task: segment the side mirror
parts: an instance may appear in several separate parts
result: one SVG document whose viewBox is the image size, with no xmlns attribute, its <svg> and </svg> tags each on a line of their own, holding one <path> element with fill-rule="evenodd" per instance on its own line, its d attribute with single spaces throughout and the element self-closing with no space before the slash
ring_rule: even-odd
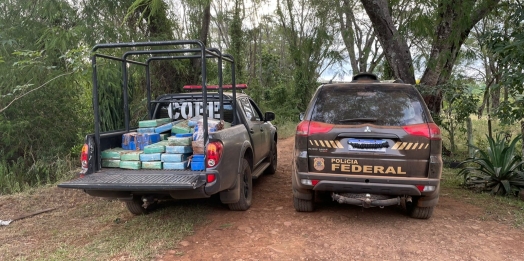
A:
<svg viewBox="0 0 524 261">
<path fill-rule="evenodd" d="M 265 113 L 264 117 L 264 121 L 271 121 L 275 119 L 275 114 L 272 112 L 269 111 Z"/>
<path fill-rule="evenodd" d="M 304 116 L 305 116 L 304 112 L 301 112 L 299 115 L 299 120 L 302 121 L 304 120 Z"/>
</svg>

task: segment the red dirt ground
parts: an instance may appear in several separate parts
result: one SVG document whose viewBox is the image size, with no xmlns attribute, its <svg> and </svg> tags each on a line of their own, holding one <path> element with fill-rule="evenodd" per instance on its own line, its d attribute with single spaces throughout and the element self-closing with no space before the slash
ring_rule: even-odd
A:
<svg viewBox="0 0 524 261">
<path fill-rule="evenodd" d="M 443 195 L 431 219 L 427 220 L 415 220 L 404 215 L 399 207 L 374 208 L 366 209 L 359 207 L 334 203 L 325 198 L 314 213 L 299 213 L 294 211 L 291 189 L 291 158 L 293 147 L 293 137 L 279 141 L 279 164 L 277 173 L 269 176 L 263 176 L 254 182 L 253 206 L 246 212 L 229 211 L 226 207 L 216 204 L 206 224 L 198 228 L 194 234 L 182 241 L 178 247 L 157 258 L 158 261 L 179 260 L 490 260 L 524 260 L 524 235 L 523 231 L 495 221 L 481 219 L 482 209 Z"/>
</svg>

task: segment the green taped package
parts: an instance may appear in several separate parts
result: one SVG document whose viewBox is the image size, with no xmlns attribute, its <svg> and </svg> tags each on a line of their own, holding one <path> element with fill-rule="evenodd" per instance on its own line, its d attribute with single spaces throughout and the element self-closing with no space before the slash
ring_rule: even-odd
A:
<svg viewBox="0 0 524 261">
<path fill-rule="evenodd" d="M 122 160 L 108 159 L 102 159 L 102 167 L 109 168 L 119 168 L 120 166 L 120 161 Z"/>
<path fill-rule="evenodd" d="M 158 161 L 154 161 L 150 162 L 142 162 L 142 169 L 162 169 L 162 162 Z"/>
<path fill-rule="evenodd" d="M 187 127 L 175 125 L 175 126 L 172 127 L 171 132 L 173 134 L 178 134 L 191 133 L 191 128 L 189 127 Z"/>
<path fill-rule="evenodd" d="M 150 145 L 144 147 L 144 154 L 160 153 L 164 153 L 165 151 L 165 145 L 160 145 L 157 143 Z"/>
<path fill-rule="evenodd" d="M 140 159 L 140 154 L 144 152 L 142 151 L 124 151 L 126 152 L 122 153 L 120 159 L 123 161 L 139 161 Z"/>
<path fill-rule="evenodd" d="M 161 125 L 166 124 L 172 121 L 170 118 L 163 118 L 161 119 L 149 120 L 139 121 L 139 126 L 140 128 L 153 127 L 157 127 Z"/>
<path fill-rule="evenodd" d="M 173 136 L 168 138 L 168 145 L 171 146 L 190 146 L 191 144 L 191 138 L 189 137 L 173 137 Z"/>
<path fill-rule="evenodd" d="M 121 155 L 124 151 L 122 148 L 111 148 L 113 149 L 108 149 L 101 152 L 101 158 L 104 159 L 120 159 Z"/>
<path fill-rule="evenodd" d="M 119 166 L 120 168 L 125 169 L 131 169 L 136 170 L 141 169 L 141 162 L 139 161 L 122 161 L 121 159 Z"/>
</svg>

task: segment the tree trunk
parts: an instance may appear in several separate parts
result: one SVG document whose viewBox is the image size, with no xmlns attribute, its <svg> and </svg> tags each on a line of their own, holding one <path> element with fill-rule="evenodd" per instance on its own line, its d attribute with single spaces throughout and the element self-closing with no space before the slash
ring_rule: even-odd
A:
<svg viewBox="0 0 524 261">
<path fill-rule="evenodd" d="M 199 39 L 207 48 L 207 40 L 209 32 L 210 20 L 211 15 L 210 14 L 210 6 L 211 2 L 208 2 L 203 11 L 203 16 Z M 199 78 L 200 80 L 201 68 L 201 59 L 193 59 L 192 61 L 193 73 L 192 77 L 191 84 L 198 84 L 200 83 Z"/>
<path fill-rule="evenodd" d="M 430 56 L 427 62 L 427 67 L 421 80 L 421 84 L 430 87 L 438 86 L 447 83 L 451 74 L 452 70 L 462 44 L 475 24 L 497 6 L 500 0 L 481 0 L 477 1 L 451 0 L 438 0 L 438 12 L 435 31 Z M 399 34 L 392 20 L 387 0 L 361 0 L 368 15 L 372 23 L 378 38 L 384 50 L 387 61 L 391 65 L 396 77 L 402 79 L 405 83 L 415 84 L 412 58 L 409 52 L 409 48 L 405 41 Z M 436 92 L 424 98 L 430 110 L 435 114 L 439 114 L 441 109 L 442 97 L 441 91 L 437 90 Z"/>
<path fill-rule="evenodd" d="M 521 120 L 520 125 L 521 123 L 521 131 L 522 147 L 522 152 L 523 154 L 521 155 L 524 155 L 524 120 Z"/>
<path fill-rule="evenodd" d="M 386 59 L 393 71 L 396 78 L 403 80 L 406 83 L 415 84 L 413 62 L 408 45 L 403 37 L 399 33 L 394 23 L 393 23 L 387 0 L 361 0 L 362 3 L 370 19 L 377 34 L 377 37 L 384 51 Z"/>
<path fill-rule="evenodd" d="M 467 138 L 468 150 L 468 154 L 470 158 L 474 157 L 474 153 L 475 151 L 473 141 L 473 132 L 472 121 L 470 117 L 468 117 L 467 120 Z"/>
</svg>

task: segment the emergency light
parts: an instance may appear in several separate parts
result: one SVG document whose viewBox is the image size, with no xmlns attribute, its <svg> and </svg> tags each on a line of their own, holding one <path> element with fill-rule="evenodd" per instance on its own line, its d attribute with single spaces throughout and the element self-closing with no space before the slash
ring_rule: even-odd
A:
<svg viewBox="0 0 524 261">
<path fill-rule="evenodd" d="M 202 85 L 186 85 L 182 88 L 185 90 L 202 90 Z M 217 85 L 208 85 L 206 86 L 207 90 L 218 90 L 219 86 Z M 236 84 L 236 89 L 247 89 L 247 84 Z M 232 85 L 222 85 L 222 88 L 227 90 L 231 90 L 232 89 Z"/>
</svg>

